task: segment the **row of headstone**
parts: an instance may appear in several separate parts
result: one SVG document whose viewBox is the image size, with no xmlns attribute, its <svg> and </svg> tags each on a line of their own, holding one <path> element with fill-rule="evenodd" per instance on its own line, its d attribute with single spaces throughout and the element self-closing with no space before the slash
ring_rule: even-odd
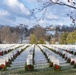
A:
<svg viewBox="0 0 76 75">
<path fill-rule="evenodd" d="M 34 45 L 32 45 L 30 50 L 27 56 L 25 65 L 25 69 L 26 71 L 30 71 L 34 70 Z"/>
<path fill-rule="evenodd" d="M 52 61 L 53 65 L 60 65 L 60 61 L 63 61 L 61 57 L 57 54 L 53 52 L 52 51 L 47 49 L 47 48 L 40 46 L 47 55 L 47 56 L 51 63 Z"/>
<path fill-rule="evenodd" d="M 28 48 L 25 48 L 25 46 L 18 48 L 21 49 L 19 48 L 24 49 L 25 49 L 14 61 L 13 63 L 12 61 L 11 67 L 8 69 L 12 68 L 11 69 L 15 68 L 19 68 L 22 67 L 22 69 L 25 65 L 26 60 L 27 56 L 28 53 L 31 48 L 30 44 Z"/>
<path fill-rule="evenodd" d="M 0 65 L 4 64 L 2 65 L 4 65 L 8 67 L 9 67 L 12 62 L 13 61 L 14 61 L 17 56 L 20 55 L 21 52 L 23 48 L 24 48 L 28 45 L 23 46 L 25 47 L 19 48 L 18 48 L 12 51 L 5 55 L 0 57 L 0 62 L 1 60 Z"/>
<path fill-rule="evenodd" d="M 59 53 L 61 53 L 62 55 L 64 55 L 65 59 L 67 59 L 67 62 L 69 62 L 75 64 L 76 63 L 76 56 L 69 52 L 70 50 L 69 50 L 69 46 L 66 47 L 68 48 L 67 50 L 69 51 L 65 51 L 61 45 L 61 50 L 59 46 L 59 50 L 58 50 L 58 47 L 55 47 L 55 49 L 53 49 L 57 51 L 58 50 Z M 64 47 L 65 48 L 65 47 Z M 71 48 L 72 48 L 72 47 Z M 73 49 L 72 49 L 73 50 Z"/>
<path fill-rule="evenodd" d="M 33 59 L 34 61 L 33 54 L 33 47 L 29 52 L 27 56 L 26 63 L 26 65 L 33 65 Z"/>
<path fill-rule="evenodd" d="M 65 51 L 64 50 L 51 45 L 48 46 L 48 45 L 46 45 L 49 49 L 53 49 L 48 51 L 48 53 L 47 53 L 49 58 L 49 57 L 51 62 L 53 62 L 53 64 L 57 64 L 57 65 L 62 66 L 64 65 L 64 68 L 67 65 L 69 66 L 70 64 L 67 63 L 67 61 L 69 58 L 72 59 L 76 57 L 72 57 L 72 54 L 69 53 Z M 61 57 L 62 55 L 65 55 L 65 58 L 67 57 L 67 60 L 66 60 Z M 52 54 L 51 55 L 49 51 L 53 51 L 55 54 L 52 55 Z M 58 62 L 54 63 L 55 62 L 55 60 Z M 61 55 L 61 54 L 63 54 Z M 54 51 L 53 50 L 54 50 Z"/>
<path fill-rule="evenodd" d="M 56 53 L 57 50 L 58 52 L 58 48 L 55 52 L 54 49 L 56 48 L 53 48 L 50 44 L 49 49 L 47 45 L 45 47 L 45 44 L 43 50 L 46 51 L 47 55 L 50 60 L 49 65 L 49 67 L 53 67 L 55 71 L 56 70 L 60 70 L 65 68 L 66 66 L 67 68 L 71 66 L 70 65 L 69 62 L 68 64 L 66 60 L 61 57 L 59 53 Z M 64 51 L 63 53 L 65 53 Z"/>
<path fill-rule="evenodd" d="M 20 46 L 21 45 L 13 45 L 5 48 L 1 48 L 0 51 L 0 56 L 2 56 L 8 53 L 16 48 Z"/>
<path fill-rule="evenodd" d="M 55 46 L 66 51 L 72 54 L 76 55 L 76 46 L 74 45 L 63 45 L 57 46 L 57 45 Z"/>
</svg>

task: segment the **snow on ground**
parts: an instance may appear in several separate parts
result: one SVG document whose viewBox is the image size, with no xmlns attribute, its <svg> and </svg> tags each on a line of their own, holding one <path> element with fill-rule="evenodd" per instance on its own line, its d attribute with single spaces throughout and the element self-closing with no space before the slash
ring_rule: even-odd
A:
<svg viewBox="0 0 76 75">
<path fill-rule="evenodd" d="M 26 62 L 27 57 L 29 53 L 29 51 L 34 49 L 34 45 L 30 45 L 29 43 L 30 46 L 19 55 L 14 61 L 13 63 L 12 61 L 11 68 L 14 68 L 17 67 L 15 68 L 20 67 L 24 67 Z M 36 44 L 35 46 L 35 54 L 34 58 L 35 64 L 34 63 L 35 67 L 38 66 L 38 67 L 42 66 L 39 64 L 43 64 L 44 67 L 44 64 L 47 64 L 47 61 L 45 57 L 38 46 Z M 40 44 L 39 46 L 41 47 L 43 51 L 45 51 L 49 58 L 49 55 L 55 56 L 58 60 L 59 59 L 60 64 L 61 66 L 65 66 L 66 65 L 71 66 L 71 65 L 66 63 L 66 60 L 61 57 L 57 54 L 47 48 Z M 45 45 L 50 48 L 56 47 L 55 48 L 57 47 L 60 48 L 62 49 L 60 50 L 65 49 L 76 51 L 76 46 L 74 45 L 53 45 L 47 44 L 49 45 Z M 19 48 L 19 49 L 23 48 L 27 46 L 27 44 L 4 44 L 6 45 L 2 44 L 0 46 L 1 50 L 3 48 L 8 48 L 12 46 L 14 46 L 11 48 L 15 47 L 13 48 L 23 45 L 25 46 Z M 40 66 L 39 66 L 39 65 L 40 65 Z"/>
<path fill-rule="evenodd" d="M 41 51 L 40 50 L 38 46 L 35 46 L 35 54 L 34 61 L 35 59 L 35 64 L 38 64 L 47 63 L 47 61 L 45 57 Z"/>
</svg>

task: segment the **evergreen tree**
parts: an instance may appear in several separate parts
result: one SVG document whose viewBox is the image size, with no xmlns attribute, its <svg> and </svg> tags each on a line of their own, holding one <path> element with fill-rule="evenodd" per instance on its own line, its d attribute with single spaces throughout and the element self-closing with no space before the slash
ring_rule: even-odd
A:
<svg viewBox="0 0 76 75">
<path fill-rule="evenodd" d="M 68 44 L 75 44 L 76 40 L 76 30 L 74 31 L 69 33 L 66 40 Z"/>
<path fill-rule="evenodd" d="M 59 39 L 60 44 L 67 44 L 66 40 L 68 33 L 69 32 L 65 32 L 61 34 L 60 41 Z"/>
<path fill-rule="evenodd" d="M 44 39 L 41 37 L 39 41 L 39 44 L 45 44 Z"/>
<path fill-rule="evenodd" d="M 37 41 L 36 38 L 34 34 L 31 34 L 30 37 L 30 44 L 34 44 L 38 42 Z"/>
</svg>

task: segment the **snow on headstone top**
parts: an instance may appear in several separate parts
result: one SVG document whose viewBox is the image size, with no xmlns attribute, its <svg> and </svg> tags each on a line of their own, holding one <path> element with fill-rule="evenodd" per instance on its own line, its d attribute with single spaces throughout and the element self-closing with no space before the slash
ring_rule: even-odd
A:
<svg viewBox="0 0 76 75">
<path fill-rule="evenodd" d="M 28 55 L 27 58 L 28 59 L 32 59 L 34 57 L 32 55 Z"/>
<path fill-rule="evenodd" d="M 27 65 L 32 65 L 33 63 L 32 64 L 32 59 L 27 59 Z"/>
<path fill-rule="evenodd" d="M 76 58 L 74 59 L 75 61 L 76 64 Z"/>
<path fill-rule="evenodd" d="M 5 65 L 5 60 L 4 59 L 0 59 L 0 65 L 3 64 Z"/>
<path fill-rule="evenodd" d="M 8 56 L 5 56 L 3 57 L 6 62 L 8 62 L 8 58 L 9 60 Z"/>
<path fill-rule="evenodd" d="M 67 52 L 65 51 L 61 52 L 64 54 Z"/>
<path fill-rule="evenodd" d="M 73 60 L 74 62 L 76 57 L 75 56 L 71 56 L 73 57 L 70 57 L 72 63 Z"/>
<path fill-rule="evenodd" d="M 59 51 L 59 49 L 57 48 L 54 50 Z"/>
<path fill-rule="evenodd" d="M 54 59 L 54 64 L 59 65 L 59 59 Z"/>
<path fill-rule="evenodd" d="M 55 57 L 54 56 L 50 56 L 50 60 L 52 63 L 55 59 Z"/>
</svg>

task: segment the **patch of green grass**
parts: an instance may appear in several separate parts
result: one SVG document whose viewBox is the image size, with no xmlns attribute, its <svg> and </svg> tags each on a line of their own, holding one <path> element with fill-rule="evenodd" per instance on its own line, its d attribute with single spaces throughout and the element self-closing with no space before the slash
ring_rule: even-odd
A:
<svg viewBox="0 0 76 75">
<path fill-rule="evenodd" d="M 76 75 L 76 69 L 72 69 L 74 68 L 65 70 L 59 71 L 54 71 L 54 69 L 52 68 L 48 68 L 44 69 L 31 71 L 27 71 L 19 69 L 21 70 L 15 70 L 9 73 L 16 75 L 18 74 L 19 75 Z M 6 73 L 6 75 L 7 75 L 7 74 Z"/>
</svg>

